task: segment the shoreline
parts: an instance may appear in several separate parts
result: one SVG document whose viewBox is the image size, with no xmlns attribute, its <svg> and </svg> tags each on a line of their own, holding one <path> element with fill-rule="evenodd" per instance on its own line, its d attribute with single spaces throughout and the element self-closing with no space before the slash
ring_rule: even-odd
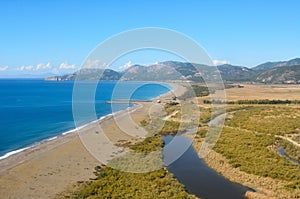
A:
<svg viewBox="0 0 300 199">
<path fill-rule="evenodd" d="M 68 134 L 77 133 L 82 129 L 88 126 L 101 121 L 115 116 L 119 114 L 122 114 L 122 112 L 131 111 L 130 109 L 134 109 L 140 102 L 153 102 L 153 101 L 165 96 L 166 95 L 173 92 L 177 89 L 177 85 L 173 83 L 163 82 L 157 82 L 155 83 L 162 84 L 166 84 L 170 86 L 172 88 L 168 88 L 171 89 L 166 93 L 160 95 L 151 99 L 141 100 L 127 100 L 128 104 L 132 103 L 134 105 L 129 107 L 125 109 L 110 113 L 106 115 L 101 116 L 99 119 L 89 122 L 88 123 L 78 127 L 76 127 L 72 129 L 61 132 L 56 135 L 55 136 L 40 140 L 29 145 L 15 150 L 10 151 L 0 156 L 0 165 L 2 161 L 4 161 L 12 156 L 17 155 L 20 153 L 24 153 L 28 150 L 32 149 L 39 146 L 40 145 L 45 144 L 50 141 L 58 139 L 62 139 L 62 137 Z M 122 100 L 120 101 L 124 101 L 126 100 Z"/>
<path fill-rule="evenodd" d="M 0 160 L 0 194 L 6 198 L 53 198 L 57 194 L 63 191 L 78 181 L 86 181 L 94 177 L 93 171 L 96 166 L 102 164 L 92 156 L 84 146 L 77 133 L 78 129 L 72 129 L 29 148 L 27 148 L 4 159 Z M 128 140 L 130 136 L 120 131 L 114 123 L 114 117 L 117 116 L 121 118 L 128 113 L 134 121 L 140 121 L 148 116 L 148 112 L 157 99 L 168 100 L 179 90 L 185 90 L 184 87 L 176 86 L 172 83 L 164 83 L 172 86 L 170 91 L 154 98 L 149 102 L 138 102 L 133 106 L 117 112 L 109 114 L 80 127 L 80 129 L 92 135 L 94 133 L 93 129 L 94 124 L 100 123 L 109 138 L 112 142 L 116 143 L 121 140 Z"/>
<path fill-rule="evenodd" d="M 39 147 L 39 145 L 47 144 L 48 142 L 59 139 L 63 139 L 63 137 L 69 134 L 75 134 L 82 129 L 88 126 L 101 121 L 107 119 L 107 117 L 110 117 L 117 114 L 121 114 L 121 112 L 125 111 L 130 108 L 133 108 L 134 106 L 132 107 L 127 107 L 126 109 L 118 111 L 102 116 L 98 119 L 90 122 L 81 126 L 73 128 L 73 129 L 65 131 L 54 136 L 49 138 L 44 139 L 40 141 L 34 143 L 28 146 L 8 152 L 1 156 L 0 157 L 0 163 L 11 157 L 20 153 L 24 153 L 28 150 L 32 149 L 36 147 Z"/>
</svg>

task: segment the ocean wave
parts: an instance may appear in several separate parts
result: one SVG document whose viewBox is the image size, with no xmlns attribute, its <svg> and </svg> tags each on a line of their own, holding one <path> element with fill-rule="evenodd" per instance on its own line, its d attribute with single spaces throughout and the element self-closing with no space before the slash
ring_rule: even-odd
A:
<svg viewBox="0 0 300 199">
<path fill-rule="evenodd" d="M 21 152 L 30 148 L 32 147 L 26 147 L 24 148 L 23 148 L 9 152 L 2 156 L 0 156 L 0 160 L 4 159 L 10 156 Z"/>
<path fill-rule="evenodd" d="M 8 152 L 2 156 L 0 156 L 0 160 L 6 159 L 7 158 L 13 155 L 15 155 L 28 149 L 38 146 L 38 145 L 46 143 L 54 140 L 71 133 L 75 133 L 80 130 L 90 125 L 104 120 L 107 118 L 123 112 L 133 107 L 127 107 L 126 109 L 118 111 L 102 116 L 98 119 L 90 122 L 81 126 L 75 128 L 64 132 L 58 135 L 47 139 L 41 140 L 41 141 L 30 146 L 19 149 L 12 151 Z"/>
<path fill-rule="evenodd" d="M 61 133 L 53 137 L 42 140 L 39 142 L 35 143 L 30 146 L 15 150 L 8 152 L 0 157 L 0 161 L 1 160 L 5 159 L 13 155 L 15 155 L 26 150 L 48 142 L 52 141 L 68 134 L 75 133 L 79 130 L 80 130 L 88 126 L 88 125 L 103 121 L 104 120 L 110 117 L 114 117 L 124 112 L 133 110 L 136 106 L 137 105 L 133 105 L 133 106 L 126 107 L 126 108 L 100 117 L 99 119 L 95 120 L 83 125 L 67 131 Z M 172 91 L 173 90 L 169 90 L 167 93 L 161 94 L 164 95 Z M 152 98 L 152 100 L 157 98 L 161 96 L 160 94 L 159 96 Z M 100 100 L 96 101 L 98 102 L 102 101 Z"/>
<path fill-rule="evenodd" d="M 58 138 L 58 136 L 54 136 L 54 137 L 47 139 L 46 142 L 49 141 L 54 140 Z"/>
</svg>

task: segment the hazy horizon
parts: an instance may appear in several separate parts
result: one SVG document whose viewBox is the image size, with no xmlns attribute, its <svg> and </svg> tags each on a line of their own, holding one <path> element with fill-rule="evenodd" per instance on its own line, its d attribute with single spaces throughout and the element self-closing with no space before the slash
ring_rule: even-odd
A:
<svg viewBox="0 0 300 199">
<path fill-rule="evenodd" d="M 56 74 L 65 74 L 77 70 L 90 52 L 100 43 L 118 33 L 133 29 L 147 27 L 160 27 L 177 31 L 191 38 L 204 48 L 213 61 L 217 64 L 228 63 L 233 65 L 246 66 L 250 68 L 268 61 L 285 61 L 299 56 L 300 35 L 300 28 L 296 25 L 300 16 L 298 9 L 300 2 L 291 0 L 287 1 L 253 1 L 249 2 L 231 1 L 187 1 L 183 2 L 177 1 L 150 1 L 142 3 L 134 0 L 125 2 L 119 1 L 100 2 L 96 1 L 59 1 L 42 2 L 34 0 L 24 1 L 1 1 L 0 6 L 0 21 L 2 25 L 0 53 L 0 76 L 23 76 L 27 74 L 39 75 L 47 73 Z M 166 60 L 177 60 L 174 56 L 166 53 L 147 52 L 142 56 L 138 54 L 122 58 L 112 66 L 114 70 L 129 63 L 148 64 Z"/>
</svg>

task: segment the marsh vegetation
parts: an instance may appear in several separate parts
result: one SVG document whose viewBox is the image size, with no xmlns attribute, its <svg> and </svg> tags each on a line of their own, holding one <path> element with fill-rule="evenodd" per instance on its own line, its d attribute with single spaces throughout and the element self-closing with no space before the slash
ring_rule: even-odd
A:
<svg viewBox="0 0 300 199">
<path fill-rule="evenodd" d="M 300 108 L 295 104 L 289 103 L 286 106 L 286 101 L 254 100 L 237 102 L 228 104 L 226 108 L 227 115 L 221 136 L 213 149 L 214 158 L 214 169 L 220 172 L 222 166 L 229 164 L 225 171 L 222 172 L 223 175 L 240 183 L 250 183 L 251 187 L 255 187 L 260 192 L 264 190 L 267 197 L 271 196 L 286 197 L 299 197 L 300 183 L 300 167 L 277 153 L 280 147 L 284 148 L 286 155 L 291 158 L 299 162 L 300 158 L 300 150 L 299 146 L 293 143 L 299 143 L 300 130 Z M 94 181 L 83 183 L 77 191 L 73 193 L 74 198 L 134 198 L 138 197 L 145 198 L 194 198 L 186 192 L 184 186 L 179 183 L 173 176 L 164 169 L 160 169 L 155 171 L 144 173 L 128 173 L 120 171 L 108 167 L 104 167 L 96 172 L 97 177 Z M 162 159 L 162 155 L 161 150 L 164 144 L 161 135 L 174 135 L 179 133 L 180 125 L 184 124 L 182 109 L 182 103 L 186 103 L 190 93 L 186 93 L 183 101 L 179 103 L 176 98 L 164 105 L 165 114 L 163 127 L 159 132 L 154 134 L 140 142 L 127 146 L 128 149 L 138 154 L 145 154 L 154 153 L 145 162 L 141 161 L 142 164 L 155 165 L 164 164 L 157 161 Z M 221 114 L 216 110 L 213 114 L 210 103 L 205 103 L 199 106 L 200 114 L 194 145 L 197 149 L 200 146 L 206 136 L 210 126 L 209 121 Z M 151 129 L 158 122 L 154 119 L 148 118 L 140 122 L 141 126 Z M 115 159 L 111 164 L 123 164 L 122 159 Z M 202 96 L 206 90 L 200 87 L 197 96 Z M 133 168 L 137 160 L 131 159 L 132 163 L 128 166 Z M 229 177 L 228 174 L 231 169 L 234 171 Z M 269 186 L 264 182 L 271 183 Z M 244 180 L 242 176 L 246 176 Z"/>
<path fill-rule="evenodd" d="M 96 178 L 92 181 L 86 182 L 81 182 L 74 192 L 64 194 L 61 198 L 87 199 L 110 198 L 175 198 L 173 199 L 182 198 L 184 199 L 195 198 L 194 196 L 188 194 L 185 190 L 184 186 L 178 182 L 176 178 L 164 168 L 161 167 L 157 170 L 150 172 L 141 173 L 125 172 L 109 167 L 103 166 L 102 168 L 98 166 L 95 169 Z M 137 154 L 149 153 L 159 151 L 163 146 L 163 141 L 161 136 L 153 136 L 130 146 L 129 148 Z M 125 163 L 128 164 L 128 160 L 133 161 L 131 166 L 133 166 L 137 163 L 132 159 L 127 159 Z M 115 162 L 111 163 L 112 164 L 122 163 L 120 159 Z M 157 160 L 154 158 L 150 158 L 150 162 Z M 157 164 L 157 162 L 152 162 L 153 164 Z M 142 161 L 139 158 L 138 161 Z"/>
<path fill-rule="evenodd" d="M 218 153 L 222 154 L 233 168 L 237 168 L 241 171 L 263 177 L 269 177 L 273 179 L 280 180 L 284 183 L 284 189 L 294 192 L 300 189 L 300 177 L 299 166 L 278 154 L 277 149 L 280 147 L 284 148 L 286 155 L 295 160 L 299 160 L 299 156 L 300 148 L 294 144 L 282 138 L 288 137 L 291 134 L 299 134 L 300 118 L 300 110 L 297 106 L 275 105 L 258 105 L 237 110 L 239 106 L 231 106 L 232 111 L 236 107 L 235 111 L 229 114 L 229 117 L 227 117 L 223 131 L 214 149 Z M 199 131 L 199 135 L 203 135 L 204 132 Z"/>
</svg>

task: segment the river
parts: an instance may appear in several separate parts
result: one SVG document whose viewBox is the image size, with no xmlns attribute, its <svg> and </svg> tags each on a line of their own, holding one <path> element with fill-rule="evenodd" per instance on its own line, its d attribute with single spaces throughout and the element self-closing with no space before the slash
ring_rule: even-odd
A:
<svg viewBox="0 0 300 199">
<path fill-rule="evenodd" d="M 296 160 L 291 158 L 285 154 L 285 149 L 281 147 L 280 147 L 277 152 L 280 153 L 278 154 L 284 157 L 290 161 L 291 162 L 298 165 L 299 167 L 300 165 L 300 163 Z"/>
<path fill-rule="evenodd" d="M 172 150 L 176 153 L 181 149 L 187 148 L 187 150 L 181 155 L 179 159 L 167 166 L 168 171 L 174 174 L 175 177 L 183 184 L 184 184 L 188 192 L 197 196 L 203 199 L 219 199 L 223 198 L 236 199 L 241 199 L 245 198 L 245 192 L 252 189 L 243 186 L 239 184 L 231 182 L 215 171 L 207 166 L 205 162 L 200 158 L 198 156 L 193 146 L 189 144 L 192 142 L 189 138 L 182 136 L 176 136 L 176 144 L 170 144 L 168 151 L 164 150 L 164 161 L 168 163 Z M 165 146 L 174 141 L 174 136 L 164 136 Z"/>
</svg>

